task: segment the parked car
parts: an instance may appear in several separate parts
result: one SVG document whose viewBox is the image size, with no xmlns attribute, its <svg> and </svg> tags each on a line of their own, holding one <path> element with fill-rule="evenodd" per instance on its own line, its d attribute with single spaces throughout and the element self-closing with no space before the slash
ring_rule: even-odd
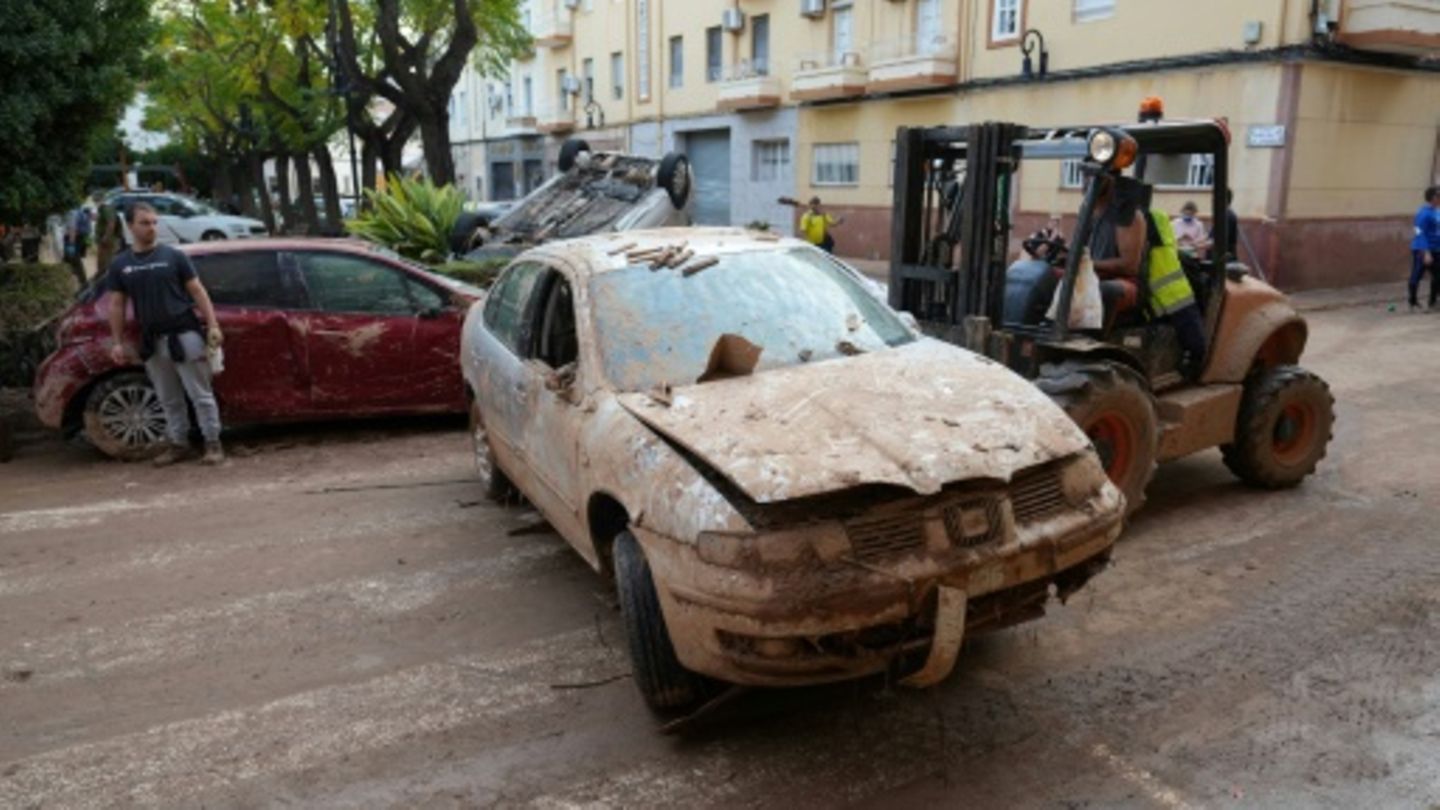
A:
<svg viewBox="0 0 1440 810">
<path fill-rule="evenodd" d="M 225 369 L 214 382 L 225 425 L 405 414 L 464 412 L 466 405 L 458 364 L 459 332 L 466 310 L 482 291 L 427 271 L 372 245 L 356 241 L 290 239 L 185 245 L 211 297 L 225 337 Z M 164 437 L 164 417 L 154 390 L 139 365 L 116 366 L 109 358 L 109 297 L 98 284 L 61 318 L 57 332 L 58 349 L 45 360 L 36 374 L 35 399 L 40 420 L 71 435 L 82 431 L 100 451 L 123 460 L 147 456 Z M 129 319 L 130 339 L 138 342 L 138 326 Z"/>
<path fill-rule="evenodd" d="M 707 689 L 702 676 L 740 684 L 787 687 L 856 677 L 897 667 L 912 685 L 932 685 L 950 672 L 964 635 L 1038 617 L 1052 590 L 1064 599 L 1103 566 L 1122 526 L 1124 497 L 1110 484 L 1087 437 L 1048 396 L 997 363 L 915 332 L 848 267 L 806 243 L 731 229 L 692 228 L 634 232 L 556 242 L 527 251 L 511 264 L 466 319 L 461 350 L 477 467 L 492 498 L 524 495 L 589 563 L 616 583 L 636 682 L 650 706 L 663 709 L 687 705 Z"/>
<path fill-rule="evenodd" d="M 557 162 L 559 173 L 499 215 L 485 210 L 464 213 L 452 234 L 452 250 L 476 259 L 516 255 L 527 247 L 546 241 L 606 232 L 689 225 L 694 178 L 686 155 L 673 151 L 659 160 L 625 153 L 591 150 L 586 140 L 570 139 L 563 144 Z"/>
<path fill-rule="evenodd" d="M 180 194 L 141 192 L 125 192 L 111 196 L 111 202 L 120 214 L 127 244 L 131 241 L 126 222 L 129 207 L 137 202 L 147 203 L 155 209 L 159 219 L 158 242 L 169 244 L 178 244 L 207 241 L 260 238 L 269 235 L 265 225 L 257 220 L 223 213 L 201 201 Z"/>
</svg>

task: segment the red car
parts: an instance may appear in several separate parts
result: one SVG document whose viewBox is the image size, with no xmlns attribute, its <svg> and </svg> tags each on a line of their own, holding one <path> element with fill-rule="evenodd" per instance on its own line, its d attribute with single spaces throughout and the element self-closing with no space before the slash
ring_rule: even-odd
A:
<svg viewBox="0 0 1440 810">
<path fill-rule="evenodd" d="M 278 239 L 184 245 L 211 297 L 225 337 L 225 370 L 215 378 L 215 390 L 225 425 L 404 414 L 463 413 L 467 408 L 458 360 L 461 323 L 480 290 L 419 268 L 380 248 L 357 241 Z M 36 406 L 41 421 L 70 435 L 82 431 L 100 451 L 123 460 L 146 456 L 165 437 L 162 407 L 141 366 L 116 366 L 109 357 L 108 310 L 112 297 L 93 287 L 60 321 L 57 333 L 58 348 L 38 369 L 35 385 Z M 130 339 L 138 343 L 138 326 L 129 318 Z"/>
</svg>

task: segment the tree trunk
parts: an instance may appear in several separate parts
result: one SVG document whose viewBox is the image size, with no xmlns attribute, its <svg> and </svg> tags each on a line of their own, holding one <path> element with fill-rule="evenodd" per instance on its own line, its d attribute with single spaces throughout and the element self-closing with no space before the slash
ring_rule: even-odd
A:
<svg viewBox="0 0 1440 810">
<path fill-rule="evenodd" d="M 420 127 L 425 161 L 429 178 L 436 186 L 453 185 L 455 178 L 454 161 L 448 131 L 448 111 L 443 108 L 433 116 L 426 116 L 420 119 Z"/>
<path fill-rule="evenodd" d="M 320 144 L 313 148 L 313 156 L 319 169 L 321 192 L 323 196 L 325 208 L 323 233 L 330 235 L 340 235 L 344 228 L 339 197 L 338 183 L 331 153 L 327 144 Z"/>
<path fill-rule="evenodd" d="M 317 235 L 320 231 L 320 227 L 315 200 L 315 191 L 309 153 L 301 151 L 291 156 L 296 169 L 297 179 L 297 192 L 300 214 L 307 235 Z"/>
<path fill-rule="evenodd" d="M 258 198 L 260 218 L 272 235 L 277 232 L 275 214 L 270 195 L 266 186 L 264 174 L 264 156 L 257 151 L 250 153 L 248 158 L 251 180 L 254 188 L 258 189 Z"/>
<path fill-rule="evenodd" d="M 234 191 L 231 179 L 228 159 L 222 155 L 217 159 L 212 172 L 212 196 L 218 207 L 232 215 L 239 212 L 233 209 L 234 205 Z"/>
<path fill-rule="evenodd" d="M 290 182 L 290 172 L 289 155 L 283 151 L 275 153 L 274 162 L 274 168 L 277 194 L 279 205 L 279 215 L 283 232 L 287 234 L 293 233 L 299 224 L 292 197 Z"/>
<path fill-rule="evenodd" d="M 253 190 L 252 177 L 247 164 L 241 163 L 229 168 L 234 190 L 239 199 L 239 206 L 241 214 L 254 219 L 261 219 Z"/>
</svg>

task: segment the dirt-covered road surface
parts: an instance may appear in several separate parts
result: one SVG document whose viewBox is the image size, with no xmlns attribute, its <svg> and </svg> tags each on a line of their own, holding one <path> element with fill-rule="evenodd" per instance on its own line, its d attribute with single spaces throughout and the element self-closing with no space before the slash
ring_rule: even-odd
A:
<svg viewBox="0 0 1440 810">
<path fill-rule="evenodd" d="M 1309 365 L 1332 381 L 1339 404 L 1338 434 L 1319 475 L 1297 491 L 1264 494 L 1238 486 L 1213 452 L 1160 469 L 1149 504 L 1117 548 L 1114 565 L 1067 605 L 1030 625 L 970 641 L 955 675 L 939 688 L 919 693 L 876 682 L 748 695 L 684 736 L 662 736 L 634 690 L 611 591 L 533 515 L 480 502 L 463 429 L 453 423 L 285 429 L 240 439 L 228 467 L 160 470 L 105 462 L 59 441 L 25 442 L 0 477 L 0 807 L 800 807 L 1436 807 L 1440 798 L 1440 315 L 1394 315 L 1372 306 L 1313 312 Z"/>
</svg>

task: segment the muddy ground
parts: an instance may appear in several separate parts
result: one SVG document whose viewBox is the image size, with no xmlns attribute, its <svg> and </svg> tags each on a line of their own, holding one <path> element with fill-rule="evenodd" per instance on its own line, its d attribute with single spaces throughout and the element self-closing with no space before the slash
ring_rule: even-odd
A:
<svg viewBox="0 0 1440 810">
<path fill-rule="evenodd" d="M 1149 504 L 1120 545 L 1113 568 L 1040 622 L 971 641 L 954 677 L 926 693 L 888 687 L 883 681 L 746 696 L 721 717 L 683 737 L 660 736 L 629 680 L 620 627 L 609 590 L 555 535 L 533 530 L 534 515 L 487 505 L 472 482 L 464 431 L 452 421 L 289 429 L 243 435 L 228 467 L 158 470 L 99 461 L 85 449 L 30 438 L 0 476 L 0 807 L 174 806 L 903 807 L 1430 807 L 1440 804 L 1440 415 L 1440 316 L 1401 316 L 1370 306 L 1315 312 L 1309 365 L 1332 380 L 1339 402 L 1339 433 L 1319 476 L 1297 491 L 1270 495 L 1236 485 L 1213 452 L 1160 469 Z"/>
</svg>

